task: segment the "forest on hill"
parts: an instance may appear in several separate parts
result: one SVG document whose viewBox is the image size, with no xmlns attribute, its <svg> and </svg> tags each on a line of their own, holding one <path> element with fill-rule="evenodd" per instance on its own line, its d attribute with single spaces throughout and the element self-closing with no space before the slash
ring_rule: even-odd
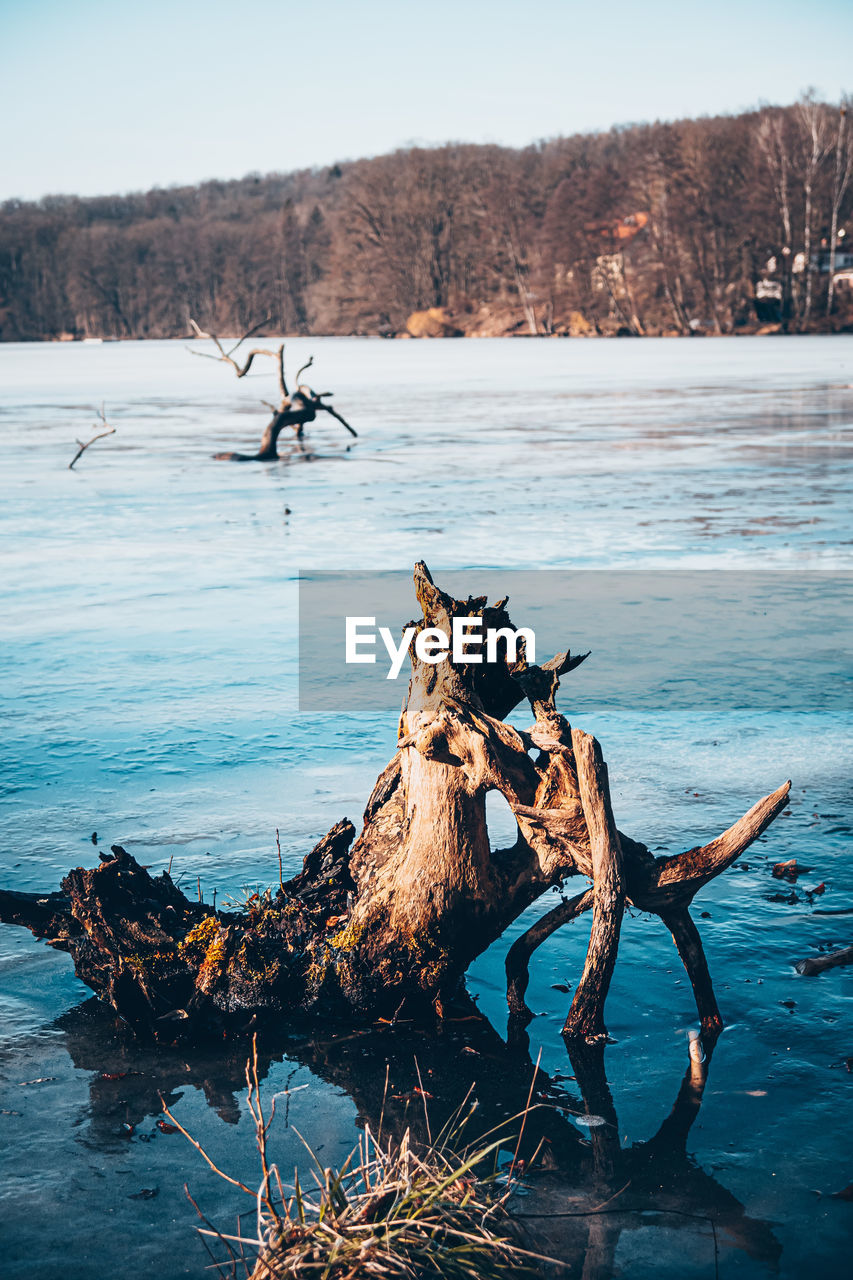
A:
<svg viewBox="0 0 853 1280">
<path fill-rule="evenodd" d="M 0 204 L 0 341 L 176 337 L 188 334 L 190 317 L 219 334 L 243 333 L 264 320 L 266 331 L 289 334 L 593 334 L 728 333 L 768 328 L 795 332 L 853 328 L 853 133 L 845 101 L 827 104 L 808 95 L 795 104 L 732 115 L 626 127 L 548 140 L 522 149 L 469 144 L 417 147 L 324 168 L 100 198 L 57 196 Z"/>
</svg>

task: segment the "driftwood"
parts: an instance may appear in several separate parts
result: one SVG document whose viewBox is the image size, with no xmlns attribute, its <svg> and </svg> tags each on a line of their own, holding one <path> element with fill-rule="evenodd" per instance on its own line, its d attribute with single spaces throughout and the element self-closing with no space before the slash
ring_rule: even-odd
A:
<svg viewBox="0 0 853 1280">
<path fill-rule="evenodd" d="M 549 913 L 515 944 L 508 959 L 508 995 L 518 1025 L 529 1016 L 523 1001 L 527 962 L 553 929 L 590 907 L 593 925 L 587 962 L 566 1021 L 565 1034 L 580 1041 L 604 1037 L 604 1007 L 625 904 L 659 915 L 670 930 L 694 988 L 704 1034 L 713 1035 L 722 1027 L 698 933 L 688 912 L 693 896 L 755 841 L 787 803 L 789 782 L 765 797 L 717 839 L 676 856 L 655 858 L 645 845 L 616 830 L 605 767 L 596 739 L 571 727 L 554 702 L 560 678 L 584 660 L 566 651 L 540 667 L 527 662 L 524 654 L 481 665 L 421 662 L 412 643 L 412 678 L 399 725 L 398 750 L 373 787 L 359 835 L 347 818 L 337 823 L 308 856 L 301 872 L 242 911 L 217 911 L 183 896 L 166 872 L 154 877 L 117 845 L 112 858 L 93 869 L 71 871 L 56 894 L 38 895 L 0 892 L 0 920 L 23 925 L 73 957 L 77 975 L 129 1021 L 170 1040 L 300 1012 L 442 1018 L 468 967 L 543 892 L 579 874 L 592 881 L 592 890 Z M 489 607 L 485 598 L 454 599 L 435 586 L 425 564 L 415 568 L 415 586 L 423 617 L 418 629 L 437 627 L 450 634 L 454 617 L 480 617 L 485 628 L 513 628 L 503 601 Z M 510 848 L 492 849 L 486 827 L 486 796 L 491 789 L 503 793 L 517 821 L 517 839 Z M 503 718 L 526 697 L 535 719 L 529 731 L 517 730 Z"/>
<path fill-rule="evenodd" d="M 68 465 L 68 469 L 73 469 L 75 465 L 84 452 L 96 442 L 101 439 L 116 433 L 116 427 L 110 427 L 105 415 L 105 407 L 103 403 L 98 413 L 105 430 L 100 431 L 96 434 L 87 442 L 83 442 L 77 438 L 78 451 Z"/>
<path fill-rule="evenodd" d="M 262 348 L 251 349 L 241 364 L 234 356 L 245 341 L 267 322 L 254 326 L 228 352 L 214 333 L 202 330 L 191 317 L 189 323 L 198 338 L 212 341 L 217 349 L 217 356 L 207 352 L 192 351 L 194 355 L 230 364 L 240 380 L 247 375 L 257 357 L 268 357 L 276 362 L 279 396 L 278 404 L 265 403 L 273 414 L 266 427 L 257 453 L 249 455 L 237 452 L 225 452 L 214 455 L 216 460 L 237 461 L 276 461 L 279 457 L 277 445 L 280 434 L 287 427 L 291 428 L 296 438 L 301 440 L 305 425 L 315 420 L 319 412 L 327 413 L 341 423 L 354 438 L 358 433 L 332 406 L 323 402 L 334 394 L 330 392 L 317 393 L 306 384 L 300 382 L 301 375 L 313 364 L 313 356 L 297 371 L 295 392 L 291 393 L 286 382 L 284 357 L 285 343 L 280 343 L 276 349 Z"/>
<path fill-rule="evenodd" d="M 833 968 L 847 965 L 853 963 L 853 945 L 836 951 L 815 957 L 806 958 L 796 963 L 795 968 L 798 973 L 805 976 L 812 976 Z"/>
</svg>

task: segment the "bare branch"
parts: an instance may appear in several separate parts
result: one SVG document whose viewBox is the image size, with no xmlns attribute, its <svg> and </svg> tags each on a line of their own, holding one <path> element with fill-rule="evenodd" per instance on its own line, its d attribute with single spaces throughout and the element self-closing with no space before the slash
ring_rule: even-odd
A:
<svg viewBox="0 0 853 1280">
<path fill-rule="evenodd" d="M 342 424 L 353 437 L 357 438 L 358 433 L 332 406 L 320 403 L 316 403 L 316 408 L 325 411 L 342 423 Z"/>
<path fill-rule="evenodd" d="M 615 963 L 625 899 L 622 849 L 612 812 L 607 769 L 597 739 L 575 728 L 572 737 L 581 801 L 589 833 L 593 868 L 593 920 L 586 962 L 563 1031 L 563 1035 L 591 1040 L 605 1037 L 604 1006 Z"/>
<path fill-rule="evenodd" d="M 737 822 L 709 844 L 694 848 L 674 857 L 661 860 L 657 865 L 657 873 L 648 892 L 642 892 L 639 900 L 631 893 L 632 899 L 644 910 L 655 910 L 670 903 L 688 903 L 703 885 L 728 867 L 770 824 L 787 804 L 791 783 L 787 781 L 775 791 L 758 802 Z"/>
<path fill-rule="evenodd" d="M 563 901 L 533 923 L 512 945 L 505 959 L 505 966 L 507 978 L 507 999 L 511 1014 L 533 1017 L 523 1000 L 529 981 L 529 960 L 534 951 L 541 945 L 558 929 L 592 907 L 594 895 L 591 888 L 571 899 Z"/>
<path fill-rule="evenodd" d="M 278 371 L 279 387 L 281 398 L 281 406 L 284 408 L 289 398 L 289 391 L 286 383 L 284 361 L 284 343 L 281 343 L 278 349 Z"/>
<path fill-rule="evenodd" d="M 661 919 L 670 931 L 691 983 L 700 1018 L 703 1035 L 715 1038 L 722 1030 L 723 1024 L 717 1004 L 700 935 L 686 907 L 682 907 L 661 914 Z"/>
<path fill-rule="evenodd" d="M 242 378 L 248 374 L 256 357 L 264 356 L 277 360 L 279 372 L 279 383 L 283 400 L 288 395 L 284 373 L 284 344 L 282 343 L 277 350 L 254 348 L 249 352 L 243 365 L 233 358 L 233 354 L 247 338 L 268 321 L 255 326 L 231 348 L 231 352 L 226 352 L 220 340 L 214 333 L 202 330 L 195 320 L 190 318 L 189 323 L 198 338 L 212 341 L 219 352 L 218 357 L 209 353 L 192 351 L 193 355 L 216 360 L 227 363 L 234 369 L 237 377 Z"/>
<path fill-rule="evenodd" d="M 103 424 L 107 429 L 96 434 L 88 441 L 84 443 L 77 439 L 76 443 L 79 447 L 77 452 L 72 460 L 68 465 L 68 469 L 73 469 L 82 454 L 93 444 L 98 440 L 116 433 L 116 428 L 110 427 L 105 416 L 105 411 L 103 403 L 98 413 Z"/>
<path fill-rule="evenodd" d="M 332 396 L 332 392 L 316 393 L 309 387 L 300 383 L 301 375 L 313 365 L 313 354 L 298 370 L 296 376 L 296 389 L 292 400 L 286 382 L 284 357 L 285 343 L 280 343 L 277 349 L 252 348 L 242 364 L 234 358 L 234 354 L 246 339 L 269 321 L 263 321 L 251 329 L 227 352 L 215 333 L 203 330 L 191 316 L 188 321 L 196 337 L 213 342 L 218 354 L 191 350 L 191 354 L 229 364 L 239 379 L 248 374 L 256 357 L 265 356 L 276 360 L 280 397 L 278 407 L 262 401 L 273 413 L 273 419 L 266 431 L 258 453 L 253 455 L 231 452 L 214 455 L 217 459 L 239 461 L 275 461 L 278 457 L 276 446 L 277 436 L 285 426 L 291 426 L 297 438 L 301 437 L 305 424 L 314 420 L 318 411 L 323 410 L 338 420 L 354 438 L 358 434 L 336 410 L 322 402 L 324 397 Z"/>
<path fill-rule="evenodd" d="M 245 341 L 256 333 L 267 324 L 271 322 L 271 316 L 267 318 L 255 325 L 245 333 L 231 349 L 228 355 L 233 355 Z"/>
<path fill-rule="evenodd" d="M 203 1148 L 189 1133 L 181 1124 L 166 1105 L 165 1101 L 160 1094 L 163 1113 L 167 1116 L 169 1120 L 201 1155 L 212 1170 L 221 1178 L 232 1185 L 237 1187 L 254 1199 L 256 1194 L 244 1183 L 227 1175 L 218 1167 Z"/>
</svg>

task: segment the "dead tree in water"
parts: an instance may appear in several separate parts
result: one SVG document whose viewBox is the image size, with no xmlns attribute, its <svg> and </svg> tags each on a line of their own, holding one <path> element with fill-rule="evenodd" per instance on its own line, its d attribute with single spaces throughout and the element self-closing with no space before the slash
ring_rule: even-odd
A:
<svg viewBox="0 0 853 1280">
<path fill-rule="evenodd" d="M 129 1020 L 171 1040 L 182 1031 L 191 1035 L 300 1011 L 371 1015 L 441 1016 L 469 965 L 543 892 L 578 874 L 592 880 L 592 889 L 546 914 L 510 949 L 507 998 L 518 1019 L 528 1016 L 523 999 L 529 958 L 550 933 L 588 908 L 593 914 L 588 956 L 563 1030 L 567 1036 L 595 1041 L 605 1035 L 604 1008 L 626 904 L 658 915 L 670 931 L 691 981 L 704 1032 L 714 1035 L 722 1026 L 690 904 L 697 891 L 726 868 L 761 834 L 787 803 L 789 782 L 762 799 L 720 837 L 675 856 L 658 857 L 616 828 L 602 751 L 594 738 L 569 724 L 554 703 L 560 679 L 584 659 L 566 651 L 539 667 L 499 650 L 499 660 L 481 665 L 421 662 L 411 640 L 412 677 L 399 726 L 397 751 L 373 788 L 359 836 L 347 818 L 337 823 L 308 855 L 301 872 L 242 911 L 217 911 L 183 896 L 166 872 L 155 878 L 119 846 L 101 867 L 71 871 L 58 892 L 41 896 L 0 891 L 0 919 L 23 925 L 73 957 L 78 976 Z M 416 631 L 437 627 L 449 636 L 454 618 L 481 618 L 483 629 L 513 628 L 503 600 L 489 607 L 485 597 L 457 600 L 437 588 L 423 563 L 415 567 L 415 587 L 423 618 Z M 517 839 L 509 848 L 491 848 L 486 823 L 486 796 L 495 789 L 507 799 L 517 824 Z M 526 698 L 535 721 L 527 732 L 514 728 L 504 718 Z"/>
<path fill-rule="evenodd" d="M 75 465 L 84 452 L 98 440 L 116 433 L 116 428 L 109 425 L 105 415 L 105 406 L 102 404 L 98 414 L 105 429 L 96 433 L 89 441 L 85 442 L 77 439 L 78 451 L 68 465 L 68 469 L 73 469 Z"/>
<path fill-rule="evenodd" d="M 286 427 L 290 427 L 298 439 L 302 438 L 306 424 L 315 420 L 319 411 L 327 413 L 339 421 L 354 438 L 358 434 L 333 407 L 322 402 L 334 394 L 330 392 L 318 393 L 299 381 L 300 377 L 313 363 L 313 355 L 296 373 L 296 390 L 291 395 L 286 382 L 284 360 L 284 342 L 280 343 L 276 350 L 257 348 L 251 349 L 242 365 L 234 357 L 241 345 L 266 322 L 251 329 L 227 352 L 216 334 L 202 330 L 191 317 L 189 322 L 197 337 L 214 342 L 219 355 L 195 351 L 194 355 L 227 363 L 234 369 L 237 377 L 242 378 L 248 374 L 256 357 L 261 356 L 274 359 L 277 365 L 279 394 L 279 405 L 264 402 L 272 412 L 272 417 L 264 432 L 258 452 L 252 455 L 235 452 L 225 452 L 214 455 L 216 460 L 239 461 L 278 461 L 277 443 L 280 433 Z"/>
</svg>

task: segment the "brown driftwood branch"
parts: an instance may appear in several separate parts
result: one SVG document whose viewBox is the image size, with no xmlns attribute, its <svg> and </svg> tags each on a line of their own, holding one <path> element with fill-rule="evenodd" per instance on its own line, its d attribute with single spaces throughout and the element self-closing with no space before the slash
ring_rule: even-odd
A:
<svg viewBox="0 0 853 1280">
<path fill-rule="evenodd" d="M 298 389 L 301 385 L 301 377 L 304 372 L 313 365 L 314 358 L 312 354 L 307 361 L 307 362 L 302 365 L 297 372 L 295 380 Z M 330 393 L 322 393 L 325 394 L 332 394 Z"/>
<path fill-rule="evenodd" d="M 200 358 L 205 358 L 227 363 L 233 368 L 238 379 L 247 376 L 255 359 L 261 355 L 276 360 L 279 371 L 279 382 L 282 398 L 286 398 L 288 393 L 284 376 L 284 366 L 283 362 L 284 348 L 283 342 L 276 350 L 265 348 L 254 348 L 247 355 L 242 365 L 234 358 L 234 354 L 247 339 L 268 323 L 269 319 L 260 322 L 247 331 L 227 353 L 218 336 L 210 331 L 203 331 L 191 316 L 188 322 L 198 338 L 212 341 L 218 350 L 219 355 L 191 350 L 191 354 Z"/>
<path fill-rule="evenodd" d="M 79 447 L 77 452 L 69 464 L 67 469 L 73 469 L 76 463 L 84 452 L 97 441 L 108 436 L 116 433 L 116 428 L 109 426 L 105 414 L 105 407 L 103 403 L 99 411 L 99 416 L 106 430 L 100 431 L 88 441 L 84 443 L 78 439 L 76 442 Z"/>
<path fill-rule="evenodd" d="M 815 957 L 810 957 L 797 962 L 795 966 L 797 973 L 806 976 L 813 976 L 834 967 L 844 966 L 853 963 L 853 946 Z"/>
<path fill-rule="evenodd" d="M 442 1017 L 469 965 L 545 892 L 580 874 L 593 886 L 547 914 L 514 944 L 507 959 L 509 1006 L 523 1016 L 528 964 L 534 951 L 557 928 L 592 906 L 592 925 L 586 962 L 567 1019 L 565 1033 L 575 1044 L 604 1036 L 604 1008 L 626 903 L 659 915 L 670 929 L 692 984 L 703 1029 L 710 1036 L 721 1024 L 698 932 L 687 911 L 694 894 L 756 839 L 786 804 L 789 783 L 762 799 L 719 838 L 674 857 L 659 857 L 616 827 L 602 751 L 593 736 L 571 727 L 555 704 L 561 676 L 582 660 L 567 651 L 541 667 L 505 649 L 497 663 L 431 665 L 418 660 L 413 643 L 411 680 L 399 723 L 397 750 L 372 790 L 359 834 L 348 820 L 337 823 L 308 855 L 301 873 L 240 911 L 217 911 L 186 898 L 165 874 L 154 878 L 121 848 L 95 869 L 71 871 L 58 895 L 0 894 L 0 919 L 26 926 L 73 957 L 78 975 L 132 1023 L 162 1036 L 197 1035 L 297 1012 L 338 1012 L 388 1018 Z M 458 601 L 435 585 L 425 565 L 417 564 L 413 581 L 424 618 L 414 629 L 438 627 L 450 634 L 454 617 L 480 617 L 483 628 L 513 628 L 503 599 L 490 606 L 484 596 Z M 517 839 L 510 848 L 493 848 L 486 823 L 486 798 L 495 789 L 504 795 L 516 819 Z M 530 730 L 519 730 L 503 718 L 526 697 L 534 717 Z"/>
<path fill-rule="evenodd" d="M 603 1020 L 604 1006 L 615 964 L 625 900 L 621 844 L 612 813 L 607 772 L 598 742 L 590 735 L 575 728 L 572 737 L 581 800 L 591 848 L 593 881 L 593 922 L 585 966 L 564 1026 L 564 1035 L 591 1039 L 603 1038 L 606 1033 Z"/>
<path fill-rule="evenodd" d="M 762 834 L 779 813 L 786 807 L 791 784 L 789 779 L 775 791 L 761 799 L 737 822 L 709 844 L 689 850 L 679 855 L 661 861 L 653 883 L 644 894 L 645 903 L 657 901 L 689 902 L 701 887 L 732 864 L 749 845 Z"/>
<path fill-rule="evenodd" d="M 533 1016 L 524 999 L 529 982 L 529 962 L 534 951 L 561 927 L 592 907 L 594 898 L 593 889 L 561 902 L 537 920 L 512 944 L 505 959 L 505 966 L 507 981 L 507 1000 L 511 1014 L 529 1021 Z"/>
<path fill-rule="evenodd" d="M 677 907 L 668 912 L 661 911 L 661 918 L 671 933 L 680 957 L 690 980 L 699 1013 L 702 1030 L 706 1036 L 714 1037 L 722 1030 L 723 1022 L 718 1008 L 702 943 L 698 930 L 686 907 Z"/>
<path fill-rule="evenodd" d="M 341 423 L 345 428 L 353 437 L 357 438 L 357 432 L 346 420 L 346 419 L 331 406 L 320 402 L 320 395 L 316 395 L 314 403 L 316 408 L 329 414 Z M 333 394 L 329 392 L 320 393 L 327 396 Z"/>
</svg>

